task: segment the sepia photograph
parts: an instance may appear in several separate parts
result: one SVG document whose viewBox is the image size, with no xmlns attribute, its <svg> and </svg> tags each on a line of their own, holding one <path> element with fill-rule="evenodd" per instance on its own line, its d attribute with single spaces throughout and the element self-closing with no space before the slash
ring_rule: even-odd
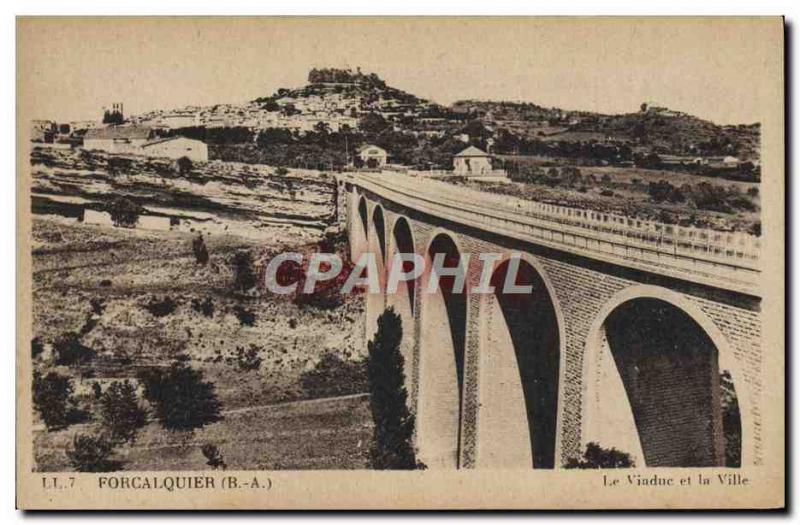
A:
<svg viewBox="0 0 800 525">
<path fill-rule="evenodd" d="M 696 18 L 21 17 L 17 19 L 17 503 L 21 508 L 397 508 L 781 508 L 784 496 L 784 21 L 780 17 Z"/>
</svg>

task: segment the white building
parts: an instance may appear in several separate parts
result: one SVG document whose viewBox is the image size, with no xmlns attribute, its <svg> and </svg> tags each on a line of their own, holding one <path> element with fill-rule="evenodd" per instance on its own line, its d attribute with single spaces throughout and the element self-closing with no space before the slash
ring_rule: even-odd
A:
<svg viewBox="0 0 800 525">
<path fill-rule="evenodd" d="M 193 161 L 208 162 L 208 149 L 206 144 L 201 141 L 180 136 L 157 138 L 151 128 L 143 126 L 110 126 L 105 128 L 89 129 L 84 136 L 84 149 L 91 150 L 99 150 L 117 154 L 132 154 L 176 159 L 184 156 Z"/>
<path fill-rule="evenodd" d="M 208 162 L 208 150 L 207 146 L 204 142 L 197 140 L 179 136 L 160 138 L 144 143 L 141 147 L 141 154 L 151 157 L 163 157 L 175 159 L 186 157 L 193 161 L 204 162 Z"/>
<path fill-rule="evenodd" d="M 462 176 L 491 176 L 493 172 L 491 156 L 474 146 L 470 146 L 456 155 L 453 160 L 454 164 L 454 174 Z"/>
<path fill-rule="evenodd" d="M 149 141 L 154 137 L 154 133 L 151 128 L 142 126 L 110 126 L 102 128 L 89 129 L 84 136 L 84 149 L 91 150 L 99 150 L 114 153 L 133 154 L 140 153 L 140 149 L 143 144 Z"/>
<path fill-rule="evenodd" d="M 378 146 L 372 145 L 367 145 L 358 150 L 358 155 L 365 167 L 372 168 L 380 168 L 386 165 L 388 156 L 387 151 Z"/>
</svg>

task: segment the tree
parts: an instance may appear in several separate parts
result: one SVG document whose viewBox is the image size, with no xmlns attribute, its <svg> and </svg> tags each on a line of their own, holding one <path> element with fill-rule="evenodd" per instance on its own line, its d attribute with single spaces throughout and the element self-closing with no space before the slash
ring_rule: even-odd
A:
<svg viewBox="0 0 800 525">
<path fill-rule="evenodd" d="M 234 272 L 234 287 L 236 291 L 245 292 L 251 289 L 256 285 L 257 279 L 253 269 L 253 258 L 251 252 L 246 251 L 239 251 L 234 255 L 232 263 Z"/>
<path fill-rule="evenodd" d="M 370 451 L 371 462 L 374 469 L 413 469 L 418 468 L 412 441 L 415 422 L 407 407 L 407 394 L 404 384 L 404 360 L 400 350 L 402 338 L 402 320 L 390 307 L 378 319 L 378 328 L 373 340 L 368 343 L 369 356 L 368 369 L 371 396 L 370 404 L 374 425 L 374 442 Z"/>
<path fill-rule="evenodd" d="M 635 467 L 634 462 L 630 454 L 620 451 L 615 448 L 607 449 L 601 447 L 598 443 L 589 442 L 582 458 L 578 459 L 571 457 L 564 468 L 571 469 L 627 468 Z"/>
<path fill-rule="evenodd" d="M 144 394 L 154 407 L 155 414 L 165 428 L 177 430 L 191 430 L 219 420 L 221 404 L 217 398 L 213 383 L 204 381 L 202 373 L 181 363 L 175 363 L 168 370 L 152 369 L 143 371 L 140 375 L 140 379 L 144 385 Z"/>
<path fill-rule="evenodd" d="M 124 117 L 122 112 L 116 109 L 110 111 L 105 109 L 104 114 L 102 121 L 105 124 L 118 125 L 124 123 Z"/>
<path fill-rule="evenodd" d="M 385 129 L 388 125 L 384 117 L 378 113 L 367 113 L 359 120 L 358 125 L 360 130 L 367 134 L 376 135 Z"/>
<path fill-rule="evenodd" d="M 179 175 L 186 175 L 190 173 L 193 167 L 192 160 L 185 156 L 182 156 L 176 160 L 176 165 Z"/>
<path fill-rule="evenodd" d="M 145 209 L 131 200 L 123 197 L 117 197 L 111 204 L 106 207 L 115 226 L 131 228 L 135 226 L 138 221 L 139 216 Z"/>
<path fill-rule="evenodd" d="M 119 462 L 108 460 L 113 451 L 113 444 L 104 436 L 93 436 L 80 434 L 76 434 L 71 445 L 67 449 L 66 454 L 71 464 L 76 471 L 81 472 L 108 472 L 118 470 L 120 466 Z"/>
<path fill-rule="evenodd" d="M 197 263 L 203 265 L 207 264 L 209 258 L 209 254 L 203 238 L 202 233 L 199 233 L 198 236 L 193 239 L 192 243 L 192 247 L 195 258 Z"/>
<path fill-rule="evenodd" d="M 69 423 L 69 417 L 74 389 L 70 378 L 51 371 L 44 377 L 38 372 L 34 372 L 33 381 L 33 402 L 34 406 L 41 416 L 48 430 L 63 428 Z"/>
<path fill-rule="evenodd" d="M 729 371 L 723 370 L 720 374 L 721 402 L 722 408 L 722 422 L 725 447 L 725 467 L 741 467 L 741 417 L 737 394 Z"/>
<path fill-rule="evenodd" d="M 79 335 L 73 332 L 68 332 L 61 335 L 53 344 L 53 348 L 56 364 L 67 366 L 84 365 L 89 363 L 96 355 L 95 351 L 81 343 Z"/>
<path fill-rule="evenodd" d="M 201 451 L 206 459 L 206 464 L 214 469 L 220 468 L 224 470 L 228 467 L 227 466 L 217 446 L 213 444 L 206 444 L 201 447 Z"/>
<path fill-rule="evenodd" d="M 100 397 L 101 413 L 105 427 L 108 429 L 110 437 L 115 441 L 124 442 L 133 441 L 138 430 L 146 424 L 146 411 L 140 406 L 135 387 L 129 380 L 113 382 Z"/>
</svg>

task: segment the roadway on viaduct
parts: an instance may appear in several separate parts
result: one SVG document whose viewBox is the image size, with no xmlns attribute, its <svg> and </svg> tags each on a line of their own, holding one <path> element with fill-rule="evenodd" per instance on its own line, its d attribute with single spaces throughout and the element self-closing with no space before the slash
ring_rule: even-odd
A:
<svg viewBox="0 0 800 525">
<path fill-rule="evenodd" d="M 629 453 L 637 466 L 717 466 L 756 465 L 761 463 L 761 310 L 759 238 L 745 234 L 688 228 L 510 198 L 425 178 L 398 174 L 356 173 L 337 177 L 337 211 L 341 225 L 347 229 L 353 261 L 368 251 L 378 258 L 382 293 L 367 295 L 366 331 L 372 338 L 378 315 L 391 306 L 401 317 L 404 332 L 402 347 L 410 409 L 415 415 L 418 458 L 430 468 L 560 468 L 583 453 L 590 442 Z M 396 252 L 420 254 L 429 263 L 435 253 L 444 253 L 446 265 L 462 268 L 467 288 L 459 294 L 445 278 L 437 293 L 421 293 L 427 274 L 387 295 L 384 278 Z M 504 294 L 500 285 L 494 293 L 472 293 L 481 279 L 480 253 L 502 254 L 494 267 L 493 284 L 513 264 L 518 265 L 517 284 L 531 286 L 531 294 Z"/>
</svg>

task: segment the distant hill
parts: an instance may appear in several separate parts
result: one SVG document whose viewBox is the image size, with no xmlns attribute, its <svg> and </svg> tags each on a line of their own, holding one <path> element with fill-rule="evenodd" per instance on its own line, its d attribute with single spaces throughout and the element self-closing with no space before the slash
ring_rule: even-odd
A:
<svg viewBox="0 0 800 525">
<path fill-rule="evenodd" d="M 168 129 L 192 127 L 223 128 L 245 128 L 256 134 L 264 129 L 277 128 L 300 134 L 323 131 L 334 132 L 362 132 L 369 141 L 377 141 L 383 132 L 406 135 L 418 143 L 417 155 L 432 143 L 437 148 L 445 142 L 444 150 L 450 152 L 466 142 L 499 154 L 522 154 L 568 158 L 615 164 L 632 162 L 653 155 L 687 158 L 732 156 L 743 162 L 759 160 L 760 124 L 721 126 L 682 112 L 647 104 L 630 113 L 614 115 L 541 106 L 531 102 L 463 100 L 446 107 L 390 85 L 376 74 L 364 72 L 360 69 L 314 68 L 309 71 L 307 85 L 296 88 L 285 88 L 243 104 L 228 104 L 152 112 L 130 121 Z M 397 160 L 407 161 L 414 155 L 409 147 Z M 395 135 L 390 142 L 384 135 L 383 145 L 400 140 Z"/>
<path fill-rule="evenodd" d="M 452 108 L 472 115 L 491 128 L 498 130 L 503 129 L 527 139 L 553 141 L 557 140 L 569 142 L 596 141 L 614 143 L 626 143 L 632 147 L 660 154 L 708 156 L 717 155 L 732 155 L 744 160 L 755 160 L 759 159 L 760 137 L 760 124 L 721 126 L 688 114 L 661 107 L 648 107 L 644 104 L 638 112 L 616 115 L 542 107 L 532 103 L 502 102 L 466 100 L 454 103 Z"/>
</svg>

